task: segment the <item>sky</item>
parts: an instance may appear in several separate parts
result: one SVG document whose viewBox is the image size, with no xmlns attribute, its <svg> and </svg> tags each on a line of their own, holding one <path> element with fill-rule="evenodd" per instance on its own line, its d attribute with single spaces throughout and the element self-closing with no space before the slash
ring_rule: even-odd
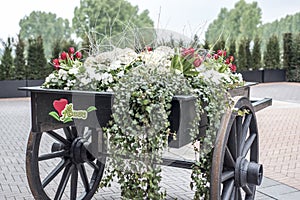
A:
<svg viewBox="0 0 300 200">
<path fill-rule="evenodd" d="M 238 0 L 216 0 L 212 1 L 208 0 L 127 0 L 133 5 L 137 5 L 141 11 L 147 9 L 148 9 L 150 13 L 149 15 L 155 23 L 155 27 L 175 31 L 175 32 L 189 36 L 196 34 L 201 38 L 203 38 L 207 26 L 215 19 L 216 19 L 221 8 L 225 7 L 228 9 L 232 9 Z M 15 37 L 19 31 L 19 21 L 33 11 L 41 11 L 55 13 L 58 17 L 67 18 L 71 23 L 72 17 L 73 19 L 74 8 L 80 4 L 80 0 L 22 0 L 22 4 L 20 0 L 0 0 L 0 27 L 1 25 L 0 38 L 5 40 L 9 37 Z M 300 0 L 255 0 L 258 2 L 258 6 L 262 9 L 262 22 L 264 23 L 271 22 L 277 19 L 284 17 L 288 14 L 292 15 L 300 11 Z M 246 0 L 249 4 L 253 0 Z"/>
</svg>

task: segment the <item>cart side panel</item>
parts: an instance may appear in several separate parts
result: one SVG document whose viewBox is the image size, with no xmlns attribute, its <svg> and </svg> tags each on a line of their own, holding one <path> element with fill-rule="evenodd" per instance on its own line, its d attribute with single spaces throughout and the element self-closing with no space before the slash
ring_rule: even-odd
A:
<svg viewBox="0 0 300 200">
<path fill-rule="evenodd" d="M 105 126 L 109 119 L 111 115 L 112 99 L 112 95 L 103 95 L 103 94 L 98 97 L 97 94 L 79 93 L 66 93 L 62 92 L 58 93 L 46 92 L 41 92 L 31 91 L 32 117 L 32 132 L 40 132 L 58 129 L 72 125 L 81 126 L 87 126 L 96 128 L 100 127 Z M 65 123 L 58 121 L 48 114 L 51 112 L 56 111 L 53 105 L 53 101 L 62 99 L 66 99 L 69 103 L 73 103 L 73 110 L 86 110 L 89 106 L 94 106 L 98 109 L 95 111 L 89 112 L 87 119 L 75 119 L 71 122 Z"/>
</svg>

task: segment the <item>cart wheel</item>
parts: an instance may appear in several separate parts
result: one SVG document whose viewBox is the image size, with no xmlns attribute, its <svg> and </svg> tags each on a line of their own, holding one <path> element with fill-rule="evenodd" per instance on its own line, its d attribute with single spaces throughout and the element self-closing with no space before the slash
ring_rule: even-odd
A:
<svg viewBox="0 0 300 200">
<path fill-rule="evenodd" d="M 100 158 L 95 152 L 102 144 L 102 135 L 97 129 L 83 128 L 77 128 L 73 126 L 57 130 L 53 130 L 45 132 L 31 132 L 28 140 L 26 156 L 26 169 L 28 182 L 33 195 L 35 199 L 56 199 L 91 199 L 98 188 L 100 182 L 103 174 L 106 158 L 104 157 Z"/>
<path fill-rule="evenodd" d="M 210 195 L 212 200 L 227 199 L 241 200 L 239 199 L 253 200 L 255 196 L 256 186 L 261 184 L 263 173 L 263 169 L 262 165 L 258 164 L 259 150 L 258 143 L 258 131 L 255 113 L 250 101 L 244 97 L 238 97 L 235 102 L 234 109 L 227 111 L 224 115 L 219 129 L 213 154 L 210 190 Z M 243 111 L 248 111 L 242 116 L 238 114 L 236 110 Z"/>
</svg>

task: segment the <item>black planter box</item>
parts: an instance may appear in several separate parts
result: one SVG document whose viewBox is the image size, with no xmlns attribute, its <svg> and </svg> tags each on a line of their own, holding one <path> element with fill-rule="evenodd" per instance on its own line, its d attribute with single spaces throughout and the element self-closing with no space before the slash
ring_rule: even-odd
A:
<svg viewBox="0 0 300 200">
<path fill-rule="evenodd" d="M 263 70 L 254 70 L 250 71 L 243 71 L 239 72 L 241 73 L 244 80 L 248 82 L 255 82 L 262 83 L 263 81 Z"/>
<path fill-rule="evenodd" d="M 0 98 L 8 98 L 23 97 L 27 97 L 30 95 L 29 92 L 25 91 L 18 90 L 19 87 L 36 86 L 40 86 L 45 81 L 43 80 L 2 80 L 4 81 L 0 81 Z"/>
<path fill-rule="evenodd" d="M 264 83 L 271 82 L 282 82 L 286 81 L 286 70 L 280 69 L 267 69 L 265 70 L 264 71 L 263 81 Z"/>
<path fill-rule="evenodd" d="M 0 98 L 4 98 L 19 97 L 26 97 L 26 91 L 22 91 L 18 90 L 19 87 L 23 87 L 26 86 L 26 80 L 2 80 L 4 81 L 0 81 Z"/>
</svg>

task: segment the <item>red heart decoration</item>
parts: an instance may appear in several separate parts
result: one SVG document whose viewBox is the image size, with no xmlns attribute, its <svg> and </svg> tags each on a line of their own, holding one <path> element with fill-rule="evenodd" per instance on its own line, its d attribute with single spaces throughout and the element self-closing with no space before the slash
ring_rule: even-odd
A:
<svg viewBox="0 0 300 200">
<path fill-rule="evenodd" d="M 68 100 L 66 99 L 59 99 L 61 100 L 56 100 L 53 102 L 53 106 L 58 113 L 60 117 L 62 115 L 61 113 L 64 109 L 67 104 L 68 104 Z"/>
</svg>

